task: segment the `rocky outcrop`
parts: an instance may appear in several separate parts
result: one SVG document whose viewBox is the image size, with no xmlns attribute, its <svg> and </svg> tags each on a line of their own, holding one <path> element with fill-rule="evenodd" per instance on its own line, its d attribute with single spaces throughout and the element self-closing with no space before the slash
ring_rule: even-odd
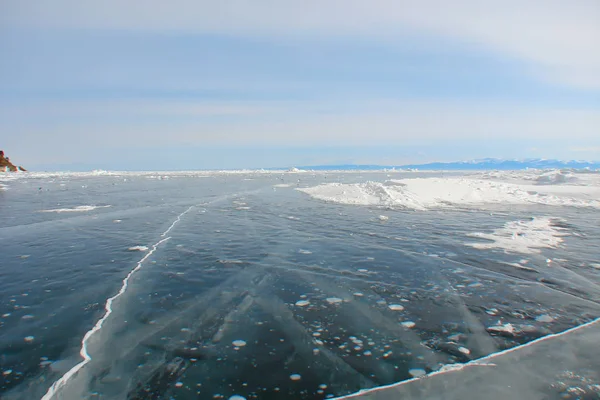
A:
<svg viewBox="0 0 600 400">
<path fill-rule="evenodd" d="M 0 172 L 3 171 L 17 172 L 18 171 L 26 171 L 23 167 L 14 165 L 10 160 L 9 158 L 5 156 L 4 152 L 0 149 Z"/>
</svg>

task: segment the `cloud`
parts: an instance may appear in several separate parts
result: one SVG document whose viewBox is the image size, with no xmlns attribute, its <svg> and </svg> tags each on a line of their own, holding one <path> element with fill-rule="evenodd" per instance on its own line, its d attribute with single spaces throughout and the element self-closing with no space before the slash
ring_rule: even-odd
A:
<svg viewBox="0 0 600 400">
<path fill-rule="evenodd" d="M 19 105 L 4 107 L 0 113 L 0 130 L 12 133 L 7 141 L 16 147 L 24 147 L 33 140 L 42 148 L 59 150 L 66 145 L 70 149 L 86 146 L 102 147 L 202 145 L 223 146 L 309 146 L 370 145 L 381 143 L 392 145 L 434 143 L 441 140 L 483 140 L 488 139 L 510 141 L 528 140 L 545 141 L 575 140 L 582 143 L 596 139 L 600 116 L 595 110 L 559 109 L 544 107 L 521 108 L 511 104 L 449 101 L 355 101 L 352 105 L 307 101 L 273 102 L 250 101 L 246 102 L 178 102 L 142 99 L 116 102 L 110 101 L 41 103 L 23 108 Z M 34 116 L 25 120 L 24 115 Z M 327 107 L 327 113 L 320 112 Z"/>
<path fill-rule="evenodd" d="M 164 118 L 174 121 L 179 118 L 238 117 L 249 117 L 275 113 L 282 108 L 282 104 L 273 102 L 207 101 L 196 101 L 176 99 L 151 99 L 142 98 L 138 99 L 79 100 L 75 101 L 69 100 L 40 100 L 14 101 L 3 105 L 0 114 L 6 122 L 15 120 L 15 124 L 33 118 L 41 120 L 48 119 L 59 122 L 73 120 L 97 119 L 109 122 L 111 120 L 118 121 L 124 118 L 141 118 L 142 120 Z"/>
<path fill-rule="evenodd" d="M 596 90 L 600 88 L 600 54 L 597 50 L 600 33 L 600 2 L 593 0 L 580 0 L 573 2 L 558 0 L 541 0 L 489 2 L 477 0 L 448 1 L 440 0 L 409 1 L 405 0 L 345 0 L 305 1 L 237 0 L 217 1 L 174 0 L 168 2 L 157 0 L 143 0 L 88 2 L 73 0 L 41 0 L 34 2 L 5 2 L 0 17 L 0 26 L 27 28 L 63 28 L 155 31 L 168 33 L 183 32 L 211 33 L 231 35 L 251 35 L 294 40 L 295 35 L 314 36 L 342 36 L 375 38 L 392 46 L 396 39 L 414 34 L 448 38 L 470 45 L 490 50 L 521 61 L 531 74 L 554 83 Z"/>
<path fill-rule="evenodd" d="M 571 147 L 570 146 L 569 151 L 579 153 L 593 153 L 597 155 L 600 155 L 600 146 L 574 146 L 576 147 Z"/>
</svg>

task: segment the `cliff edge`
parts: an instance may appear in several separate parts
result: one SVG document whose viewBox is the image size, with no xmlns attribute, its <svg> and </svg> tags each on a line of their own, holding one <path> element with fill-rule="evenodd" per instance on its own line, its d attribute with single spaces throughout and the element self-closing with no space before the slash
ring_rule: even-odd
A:
<svg viewBox="0 0 600 400">
<path fill-rule="evenodd" d="M 0 150 L 0 172 L 2 171 L 6 172 L 7 170 L 11 172 L 24 171 L 26 171 L 23 167 L 14 165 L 10 160 L 9 158 L 5 156 L 4 151 Z"/>
</svg>

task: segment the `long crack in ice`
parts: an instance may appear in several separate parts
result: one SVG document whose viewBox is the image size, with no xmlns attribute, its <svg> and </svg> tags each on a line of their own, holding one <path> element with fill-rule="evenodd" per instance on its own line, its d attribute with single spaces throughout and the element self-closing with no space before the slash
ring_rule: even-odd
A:
<svg viewBox="0 0 600 400">
<path fill-rule="evenodd" d="M 80 354 L 83 360 L 68 371 L 50 387 L 41 400 L 51 400 L 68 381 L 72 378 L 84 367 L 89 363 L 92 359 L 87 350 L 87 345 L 89 341 L 95 334 L 101 330 L 104 323 L 113 312 L 112 307 L 113 302 L 121 296 L 127 291 L 129 280 L 136 272 L 142 268 L 143 264 L 158 248 L 162 244 L 170 239 L 167 235 L 181 219 L 186 214 L 195 206 L 190 206 L 187 210 L 179 214 L 175 220 L 166 231 L 161 234 L 162 239 L 152 245 L 151 249 L 136 265 L 123 280 L 120 290 L 113 296 L 107 299 L 105 306 L 105 313 L 102 318 L 98 320 L 94 327 L 85 334 L 82 340 Z"/>
</svg>

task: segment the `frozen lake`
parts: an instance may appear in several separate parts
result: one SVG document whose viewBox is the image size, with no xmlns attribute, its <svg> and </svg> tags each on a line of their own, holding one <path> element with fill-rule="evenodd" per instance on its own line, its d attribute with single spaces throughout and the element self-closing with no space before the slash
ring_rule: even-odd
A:
<svg viewBox="0 0 600 400">
<path fill-rule="evenodd" d="M 466 363 L 600 318 L 600 261 L 599 174 L 531 171 L 521 173 L 451 173 L 385 172 L 372 173 L 311 172 L 21 174 L 0 177 L 0 397 L 8 399 L 319 399 L 341 396 L 430 374 L 453 364 Z M 575 384 L 561 385 L 567 378 L 550 381 L 543 398 L 595 398 L 599 394 L 598 368 L 587 367 L 591 371 Z M 584 391 L 573 397 L 572 386 Z"/>
</svg>

